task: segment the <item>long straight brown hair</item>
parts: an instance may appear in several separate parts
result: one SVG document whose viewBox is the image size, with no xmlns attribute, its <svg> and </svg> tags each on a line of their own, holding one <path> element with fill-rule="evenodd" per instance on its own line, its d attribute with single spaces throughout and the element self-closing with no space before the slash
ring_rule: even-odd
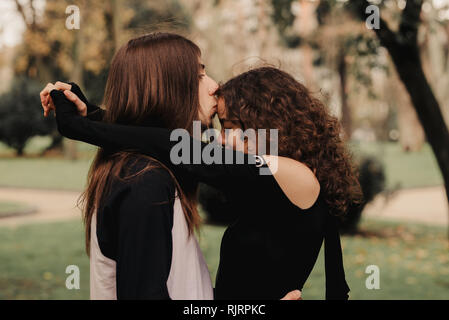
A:
<svg viewBox="0 0 449 320">
<path fill-rule="evenodd" d="M 199 99 L 198 94 L 200 65 L 199 60 L 201 53 L 199 48 L 191 41 L 179 35 L 171 33 L 152 33 L 131 40 L 119 49 L 112 61 L 107 81 L 103 103 L 106 109 L 104 122 L 138 125 L 147 125 L 163 127 L 171 129 L 178 128 L 184 128 L 191 132 L 193 121 L 198 119 L 199 105 Z M 101 206 L 105 198 L 110 192 L 112 181 L 116 179 L 125 179 L 129 184 L 135 178 L 143 173 L 156 167 L 162 167 L 169 171 L 175 183 L 190 233 L 200 225 L 200 219 L 196 206 L 196 187 L 184 187 L 183 191 L 170 170 L 154 159 L 143 155 L 139 155 L 124 151 L 112 153 L 103 149 L 99 149 L 89 171 L 86 189 L 80 199 L 83 210 L 83 219 L 85 224 L 86 238 L 86 252 L 90 254 L 90 239 L 92 216 Z M 126 176 L 126 169 L 132 165 L 131 161 L 137 157 L 149 159 L 145 168 L 130 176 Z"/>
</svg>

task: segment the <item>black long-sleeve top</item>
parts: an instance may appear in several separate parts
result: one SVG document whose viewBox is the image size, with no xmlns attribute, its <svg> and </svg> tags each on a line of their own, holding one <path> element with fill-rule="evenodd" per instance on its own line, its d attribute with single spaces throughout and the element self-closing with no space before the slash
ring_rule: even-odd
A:
<svg viewBox="0 0 449 320">
<path fill-rule="evenodd" d="M 90 281 L 91 287 L 91 299 L 196 299 L 208 300 L 213 298 L 211 279 L 196 239 L 189 231 L 180 200 L 176 193 L 175 183 L 169 172 L 154 161 L 140 155 L 131 155 L 123 166 L 120 178 L 109 176 L 109 187 L 93 217 L 91 224 L 90 259 L 91 273 Z M 143 170 L 147 165 L 151 165 L 151 169 Z"/>
<path fill-rule="evenodd" d="M 173 207 L 175 195 L 175 187 L 171 177 L 164 169 L 157 168 L 148 171 L 129 181 L 113 179 L 110 188 L 111 192 L 106 196 L 103 203 L 96 213 L 96 234 L 100 250 L 102 255 L 116 262 L 116 299 L 170 299 L 167 284 L 171 266 L 172 250 Z M 126 164 L 129 175 L 136 173 L 144 167 L 148 161 L 143 159 Z M 91 279 L 91 281 L 98 281 L 98 279 Z M 96 240 L 91 239 L 91 244 Z M 91 255 L 95 253 L 91 251 Z"/>
<path fill-rule="evenodd" d="M 178 142 L 170 140 L 170 131 L 166 129 L 108 124 L 79 116 L 74 105 L 60 92 L 55 90 L 50 93 L 57 109 L 58 130 L 64 136 L 99 146 L 117 149 L 132 149 L 151 156 L 168 165 L 183 186 L 183 181 L 194 178 L 219 189 L 225 193 L 237 212 L 238 219 L 226 229 L 221 245 L 219 267 L 216 280 L 215 299 L 279 299 L 291 290 L 302 289 L 315 263 L 324 238 L 325 242 L 326 299 L 347 299 L 349 290 L 344 275 L 340 241 L 336 218 L 330 214 L 325 199 L 325 194 L 320 194 L 315 204 L 307 210 L 303 210 L 292 204 L 282 191 L 272 175 L 259 175 L 259 166 L 256 157 L 216 145 L 211 146 L 197 141 L 190 137 L 189 144 L 199 143 L 202 150 L 208 148 L 219 154 L 222 163 L 230 153 L 234 160 L 238 154 L 245 159 L 246 165 L 217 163 L 207 164 L 203 162 L 199 164 L 183 163 L 174 166 L 169 157 L 171 148 Z M 99 109 L 89 104 L 89 114 L 102 114 Z M 81 97 L 81 91 L 74 85 L 72 91 Z"/>
</svg>

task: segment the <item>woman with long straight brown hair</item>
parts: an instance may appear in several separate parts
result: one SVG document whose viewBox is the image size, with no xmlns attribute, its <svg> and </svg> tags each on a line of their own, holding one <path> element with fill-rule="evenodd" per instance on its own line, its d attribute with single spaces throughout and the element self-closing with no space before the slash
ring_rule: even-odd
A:
<svg viewBox="0 0 449 320">
<path fill-rule="evenodd" d="M 178 182 L 169 169 L 153 158 L 135 153 L 131 150 L 123 151 L 101 148 L 97 153 L 89 172 L 87 188 L 83 195 L 83 214 L 86 231 L 86 247 L 90 257 L 91 299 L 213 299 L 213 292 L 208 269 L 193 233 L 201 221 L 196 208 L 195 183 L 190 180 Z M 200 101 L 199 91 L 214 92 L 217 84 L 209 78 L 200 83 L 200 77 L 205 77 L 203 67 L 200 61 L 200 50 L 193 42 L 179 35 L 167 33 L 156 33 L 133 39 L 119 49 L 111 64 L 104 97 L 105 112 L 101 119 L 108 123 L 160 127 L 169 129 L 182 128 L 191 131 L 192 122 L 208 111 L 213 113 L 216 101 L 213 95 L 203 96 Z"/>
</svg>

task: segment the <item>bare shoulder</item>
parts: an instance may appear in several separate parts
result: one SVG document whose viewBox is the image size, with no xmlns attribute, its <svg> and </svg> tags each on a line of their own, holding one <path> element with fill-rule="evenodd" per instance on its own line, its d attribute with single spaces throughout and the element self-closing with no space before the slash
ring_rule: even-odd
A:
<svg viewBox="0 0 449 320">
<path fill-rule="evenodd" d="M 264 158 L 273 174 L 273 176 L 284 193 L 291 202 L 302 209 L 307 209 L 313 206 L 319 196 L 320 190 L 320 185 L 314 173 L 305 164 L 293 159 L 284 157 L 265 155 Z"/>
</svg>

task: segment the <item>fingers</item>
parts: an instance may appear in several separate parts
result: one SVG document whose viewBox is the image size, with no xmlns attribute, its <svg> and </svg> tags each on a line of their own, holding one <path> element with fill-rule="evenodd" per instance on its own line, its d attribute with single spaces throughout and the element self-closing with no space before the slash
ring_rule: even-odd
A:
<svg viewBox="0 0 449 320">
<path fill-rule="evenodd" d="M 285 296 L 280 300 L 302 300 L 301 295 L 302 295 L 300 290 L 295 290 L 290 292 Z"/>
<path fill-rule="evenodd" d="M 58 80 L 55 84 L 55 87 L 59 90 L 71 90 L 72 86 L 70 84 L 59 81 Z"/>
<path fill-rule="evenodd" d="M 48 101 L 48 97 L 49 93 L 47 87 L 49 86 L 47 85 L 40 93 L 41 104 L 44 111 L 44 116 L 46 117 L 48 113 L 47 109 Z"/>
<path fill-rule="evenodd" d="M 72 92 L 68 90 L 65 90 L 64 93 L 68 100 L 69 100 L 75 104 L 77 108 L 78 112 L 81 116 L 86 116 L 87 114 L 87 108 L 86 104 L 82 101 L 81 100 L 77 95 Z"/>
<path fill-rule="evenodd" d="M 64 91 L 65 90 L 71 90 L 72 86 L 70 84 L 59 81 L 58 80 L 55 84 L 49 83 L 46 86 L 40 93 L 41 104 L 44 112 L 44 117 L 47 117 L 51 111 L 51 110 L 55 110 L 55 107 L 52 99 L 50 95 L 50 92 L 55 89 L 58 90 Z M 86 114 L 87 112 L 87 107 L 86 109 Z"/>
<path fill-rule="evenodd" d="M 55 87 L 52 83 L 48 83 L 46 86 L 40 93 L 41 104 L 44 111 L 44 117 L 47 117 L 51 110 L 55 110 L 54 105 L 50 95 L 51 90 L 55 89 Z"/>
<path fill-rule="evenodd" d="M 87 98 L 86 98 L 81 90 L 81 88 L 75 83 L 70 83 L 71 87 L 70 91 L 76 94 L 80 99 L 82 101 L 87 104 L 88 104 L 88 102 Z"/>
</svg>

